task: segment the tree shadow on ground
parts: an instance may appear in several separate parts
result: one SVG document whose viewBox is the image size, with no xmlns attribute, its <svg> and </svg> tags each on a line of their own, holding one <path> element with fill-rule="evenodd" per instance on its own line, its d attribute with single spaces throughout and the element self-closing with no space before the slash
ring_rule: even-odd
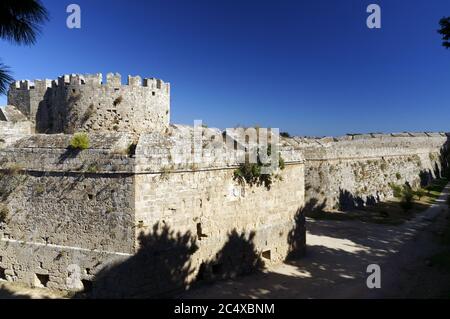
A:
<svg viewBox="0 0 450 319">
<path fill-rule="evenodd" d="M 309 246 L 305 257 L 300 260 L 291 260 L 276 269 L 265 269 L 244 277 L 239 278 L 239 280 L 227 280 L 213 283 L 209 286 L 196 287 L 178 297 L 183 298 L 305 298 L 328 297 L 332 297 L 333 290 L 338 292 L 342 284 L 354 283 L 351 279 L 364 277 L 366 269 L 359 269 L 359 265 L 365 262 L 366 254 L 358 252 L 349 252 L 342 250 L 318 246 Z M 340 263 L 345 259 L 345 265 Z M 352 265 L 351 269 L 347 265 Z M 365 283 L 362 279 L 360 283 Z M 323 290 L 325 286 L 327 291 Z"/>
</svg>

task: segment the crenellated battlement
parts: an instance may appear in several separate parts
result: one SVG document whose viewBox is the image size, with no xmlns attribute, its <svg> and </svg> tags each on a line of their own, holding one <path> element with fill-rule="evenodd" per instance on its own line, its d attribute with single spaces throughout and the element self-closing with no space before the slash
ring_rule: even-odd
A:
<svg viewBox="0 0 450 319">
<path fill-rule="evenodd" d="M 117 73 L 108 73 L 104 82 L 102 74 L 65 74 L 54 80 L 45 79 L 17 81 L 11 84 L 8 94 L 8 103 L 14 105 L 36 124 L 37 132 L 52 133 L 82 131 L 115 131 L 139 133 L 153 131 L 162 131 L 169 125 L 170 115 L 170 84 L 155 78 L 142 78 L 138 76 L 127 76 L 127 84 L 122 84 L 122 76 Z"/>
<path fill-rule="evenodd" d="M 166 93 L 170 93 L 170 84 L 155 78 L 142 78 L 139 76 L 134 76 L 128 75 L 126 85 L 122 84 L 122 76 L 118 73 L 109 73 L 105 76 L 107 81 L 103 82 L 103 76 L 100 72 L 96 74 L 66 74 L 59 77 L 55 80 L 44 79 L 28 80 L 23 80 L 12 82 L 10 89 L 13 90 L 29 90 L 53 88 L 59 87 L 83 85 L 97 87 L 105 86 L 118 88 L 116 87 L 145 87 L 154 90 L 160 90 Z"/>
</svg>

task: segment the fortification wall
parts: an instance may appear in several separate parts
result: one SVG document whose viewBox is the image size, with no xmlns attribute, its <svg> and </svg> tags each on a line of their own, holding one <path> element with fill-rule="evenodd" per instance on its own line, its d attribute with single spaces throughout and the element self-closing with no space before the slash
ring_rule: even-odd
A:
<svg viewBox="0 0 450 319">
<path fill-rule="evenodd" d="M 270 189 L 263 186 L 245 185 L 234 179 L 234 171 L 238 166 L 235 160 L 235 150 L 216 148 L 228 155 L 195 163 L 192 157 L 181 163 L 174 163 L 177 151 L 191 155 L 192 139 L 192 128 L 176 126 L 168 136 L 149 134 L 141 135 L 136 151 L 135 188 L 136 238 L 137 254 L 124 263 L 98 274 L 98 296 L 121 297 L 137 294 L 146 286 L 149 296 L 187 287 L 199 280 L 212 280 L 232 277 L 247 272 L 264 264 L 277 263 L 293 255 L 301 256 L 304 252 L 306 244 L 304 220 L 301 209 L 304 203 L 304 173 L 302 160 L 286 160 L 286 168 L 277 172 Z M 208 150 L 210 141 L 206 136 L 211 137 L 215 132 L 204 133 L 201 145 Z"/>
<path fill-rule="evenodd" d="M 141 133 L 154 131 L 161 132 L 166 129 L 170 121 L 170 85 L 158 79 L 143 79 L 129 76 L 127 85 L 122 85 L 120 75 L 109 73 L 105 84 L 102 83 L 102 75 L 66 75 L 59 77 L 57 81 L 43 80 L 27 81 L 19 81 L 13 84 L 8 93 L 8 103 L 17 107 L 35 123 L 38 132 L 47 133 L 71 133 L 78 131 L 106 132 L 108 131 Z"/>
<path fill-rule="evenodd" d="M 329 138 L 313 140 L 303 139 L 295 139 L 301 148 L 305 158 L 305 193 L 306 203 L 319 208 L 334 209 L 349 209 L 357 206 L 369 204 L 390 198 L 394 195 L 390 184 L 403 185 L 408 182 L 413 188 L 428 183 L 431 178 L 439 177 L 442 170 L 441 163 L 441 151 L 449 139 L 445 134 L 405 133 L 406 134 L 351 136 L 340 138 Z"/>
<path fill-rule="evenodd" d="M 70 136 L 35 135 L 22 139 L 0 151 L 1 166 L 0 179 L 0 208 L 2 219 L 0 223 L 0 271 L 1 279 L 23 282 L 30 285 L 64 289 L 76 289 L 87 288 L 96 273 L 107 264 L 120 261 L 134 253 L 134 182 L 131 162 L 127 155 L 122 155 L 111 152 L 115 145 L 122 143 L 123 137 L 105 136 L 91 136 L 91 149 L 75 154 L 69 152 L 66 148 L 69 144 Z"/>
<path fill-rule="evenodd" d="M 190 163 L 168 171 L 162 157 L 167 157 L 172 143 L 184 145 L 190 144 L 179 135 L 166 136 L 155 134 L 141 135 L 134 158 L 124 151 L 134 140 L 132 134 L 90 134 L 90 149 L 75 153 L 67 149 L 71 135 L 34 135 L 23 138 L 0 150 L 1 176 L 0 181 L 1 211 L 6 212 L 6 218 L 0 225 L 0 275 L 6 280 L 23 282 L 31 285 L 65 289 L 79 289 L 93 287 L 95 295 L 112 297 L 131 296 L 146 292 L 152 296 L 187 287 L 198 278 L 207 279 L 228 278 L 260 266 L 264 263 L 278 262 L 291 254 L 301 255 L 305 248 L 305 228 L 300 209 L 303 204 L 303 162 L 289 162 L 269 190 L 264 187 L 244 185 L 232 178 L 236 163 L 222 164 L 218 162 L 208 167 L 194 167 Z"/>
<path fill-rule="evenodd" d="M 11 85 L 8 94 L 8 104 L 16 107 L 34 123 L 36 122 L 36 116 L 39 108 L 44 106 L 47 93 L 48 89 L 52 86 L 52 80 L 37 80 L 33 82 L 28 80 L 24 80 L 22 81 L 17 81 Z"/>
<path fill-rule="evenodd" d="M 0 108 L 0 149 L 27 135 L 34 133 L 34 125 L 18 110 L 13 106 L 7 105 L 7 106 Z"/>
<path fill-rule="evenodd" d="M 0 121 L 0 149 L 12 143 L 25 136 L 30 135 L 34 131 L 34 127 L 31 122 L 21 122 L 15 123 L 3 121 Z"/>
<path fill-rule="evenodd" d="M 27 135 L 31 135 L 33 131 L 33 126 L 31 122 L 21 122 L 15 123 L 3 121 L 0 121 L 0 136 L 11 136 L 16 135 L 20 137 L 23 137 Z"/>
</svg>

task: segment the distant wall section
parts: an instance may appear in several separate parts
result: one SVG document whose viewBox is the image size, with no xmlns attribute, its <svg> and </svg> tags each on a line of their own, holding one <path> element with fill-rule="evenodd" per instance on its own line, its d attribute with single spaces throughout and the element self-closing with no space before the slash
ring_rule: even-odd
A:
<svg viewBox="0 0 450 319">
<path fill-rule="evenodd" d="M 302 152 L 305 158 L 305 193 L 306 201 L 309 205 L 328 209 L 343 210 L 384 200 L 393 196 L 391 184 L 401 185 L 408 184 L 414 187 L 425 185 L 433 178 L 441 177 L 442 169 L 442 152 L 449 138 L 444 134 L 437 134 L 416 133 L 412 134 L 404 133 L 405 134 L 348 136 L 343 138 L 329 138 L 313 140 L 298 139 L 298 143 L 302 145 Z"/>
</svg>

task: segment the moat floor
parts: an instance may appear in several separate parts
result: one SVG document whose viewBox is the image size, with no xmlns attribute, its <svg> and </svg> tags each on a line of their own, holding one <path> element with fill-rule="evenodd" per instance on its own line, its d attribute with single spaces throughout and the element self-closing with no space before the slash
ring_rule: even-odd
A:
<svg viewBox="0 0 450 319">
<path fill-rule="evenodd" d="M 445 200 L 449 193 L 450 188 L 448 184 L 436 204 L 413 219 L 400 226 L 390 226 L 352 221 L 321 221 L 308 220 L 307 247 L 307 256 L 301 260 L 272 267 L 261 273 L 195 288 L 179 296 L 181 298 L 450 298 L 450 272 L 442 270 L 430 262 L 430 257 L 443 248 L 437 238 L 448 225 L 449 212 Z M 381 268 L 381 289 L 367 289 L 366 280 L 369 275 L 366 271 L 369 264 L 378 264 Z"/>
<path fill-rule="evenodd" d="M 437 203 L 428 210 L 400 226 L 390 226 L 354 221 L 308 220 L 307 255 L 300 260 L 271 267 L 263 272 L 226 281 L 196 287 L 178 296 L 178 298 L 434 298 L 450 298 L 450 274 L 431 263 L 430 257 L 442 249 L 438 239 L 449 222 L 449 211 L 445 201 L 450 191 L 449 184 L 444 190 Z M 42 289 L 33 289 L 0 281 L 0 298 L 62 298 L 65 294 Z M 381 289 L 368 289 L 366 283 L 367 276 L 366 269 L 369 264 L 378 264 L 381 268 Z"/>
</svg>

